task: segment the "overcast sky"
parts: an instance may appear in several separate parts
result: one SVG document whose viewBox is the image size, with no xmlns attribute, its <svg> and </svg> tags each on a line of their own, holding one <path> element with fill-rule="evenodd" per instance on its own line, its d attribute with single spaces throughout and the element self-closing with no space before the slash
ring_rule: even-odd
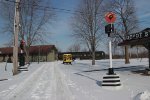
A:
<svg viewBox="0 0 150 100">
<path fill-rule="evenodd" d="M 58 47 L 63 51 L 66 51 L 67 48 L 74 43 L 74 41 L 70 36 L 71 32 L 72 34 L 72 29 L 70 25 L 71 19 L 71 17 L 74 15 L 70 13 L 60 12 L 60 11 L 55 13 L 57 14 L 56 21 L 47 31 L 48 32 L 52 33 L 51 37 L 50 38 L 48 37 L 47 39 L 50 44 L 54 44 Z M 137 10 L 137 17 L 138 17 L 140 22 L 140 26 L 141 30 L 145 28 L 150 27 L 150 19 L 149 21 L 150 15 L 150 9 L 149 11 L 150 0 L 133 0 L 135 1 L 135 5 Z M 67 9 L 73 11 L 77 8 L 80 0 L 52 0 L 52 5 L 57 8 Z M 4 43 L 7 43 L 10 37 L 8 35 L 4 34 L 0 34 L 0 46 L 2 47 Z M 1 25 L 3 24 L 1 23 L 0 23 Z"/>
</svg>

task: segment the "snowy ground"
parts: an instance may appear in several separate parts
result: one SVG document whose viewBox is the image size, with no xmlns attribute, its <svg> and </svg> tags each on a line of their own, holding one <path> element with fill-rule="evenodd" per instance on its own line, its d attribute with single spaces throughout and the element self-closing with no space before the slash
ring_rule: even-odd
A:
<svg viewBox="0 0 150 100">
<path fill-rule="evenodd" d="M 62 61 L 59 61 L 43 63 L 37 64 L 39 63 L 33 63 L 28 67 L 29 71 L 25 72 L 22 72 L 15 76 L 12 76 L 12 65 L 11 63 L 7 64 L 7 71 L 5 71 L 5 67 L 6 63 L 0 63 L 0 100 L 150 100 L 150 76 L 143 75 L 142 73 L 136 73 L 137 70 L 142 70 L 148 67 L 148 59 L 138 59 L 140 60 L 134 59 L 130 60 L 130 64 L 124 64 L 124 60 L 120 59 L 118 60 L 113 60 L 113 66 L 115 69 L 115 73 L 116 73 L 120 76 L 121 82 L 121 87 L 114 88 L 110 87 L 102 87 L 101 85 L 103 77 L 107 73 L 107 69 L 109 66 L 109 60 L 100 60 L 96 61 L 96 65 L 92 66 L 91 65 L 91 61 L 87 60 L 80 60 L 74 61 L 72 65 L 64 65 L 63 66 Z"/>
</svg>

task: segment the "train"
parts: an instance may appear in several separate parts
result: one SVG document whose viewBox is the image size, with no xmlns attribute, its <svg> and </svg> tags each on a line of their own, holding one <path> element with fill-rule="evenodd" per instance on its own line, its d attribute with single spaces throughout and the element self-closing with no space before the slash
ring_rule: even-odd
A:
<svg viewBox="0 0 150 100">
<path fill-rule="evenodd" d="M 72 55 L 72 59 L 75 60 L 76 59 L 85 60 L 92 59 L 92 57 L 90 53 L 91 52 L 59 52 L 58 55 L 58 60 L 63 60 L 63 55 L 66 54 L 71 54 Z M 105 59 L 105 52 L 101 51 L 96 51 L 95 54 L 95 60 L 98 60 Z"/>
</svg>

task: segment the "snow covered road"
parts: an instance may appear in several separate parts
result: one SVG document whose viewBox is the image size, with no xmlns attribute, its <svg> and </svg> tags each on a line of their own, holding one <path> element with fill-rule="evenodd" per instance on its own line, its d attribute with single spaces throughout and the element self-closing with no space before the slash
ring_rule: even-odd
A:
<svg viewBox="0 0 150 100">
<path fill-rule="evenodd" d="M 68 88 L 65 82 L 65 79 L 61 73 L 60 73 L 58 68 L 56 67 L 55 66 L 55 62 L 51 62 L 53 63 L 48 63 L 44 64 L 35 71 L 29 76 L 12 89 L 10 90 L 12 91 L 7 91 L 7 95 L 5 95 L 0 99 L 5 100 L 73 100 L 73 99 L 70 93 L 71 93 Z M 6 91 L 2 91 L 0 94 L 3 92 L 5 92 Z"/>
<path fill-rule="evenodd" d="M 102 86 L 101 85 L 103 76 L 106 75 L 108 66 L 109 66 L 109 60 L 100 60 L 96 61 L 96 65 L 92 66 L 90 61 L 86 60 L 77 60 L 72 63 L 72 65 L 67 65 L 62 64 L 62 61 L 48 62 L 40 62 L 39 64 L 36 62 L 32 63 L 29 68 L 29 71 L 25 72 L 22 72 L 17 75 L 13 76 L 11 75 L 12 71 L 12 63 L 7 66 L 8 71 L 5 71 L 4 67 L 5 63 L 0 63 L 0 79 L 4 79 L 5 78 L 9 80 L 0 81 L 0 100 L 150 100 L 150 80 L 149 76 L 142 75 L 141 73 L 133 73 L 132 71 L 143 69 L 147 68 L 148 64 L 146 59 L 140 62 L 140 61 L 135 59 L 131 60 L 131 64 L 124 64 L 124 60 L 118 59 L 113 61 L 113 65 L 115 69 L 115 72 L 120 75 L 121 82 L 121 86 L 117 89 L 110 87 L 106 88 Z"/>
</svg>

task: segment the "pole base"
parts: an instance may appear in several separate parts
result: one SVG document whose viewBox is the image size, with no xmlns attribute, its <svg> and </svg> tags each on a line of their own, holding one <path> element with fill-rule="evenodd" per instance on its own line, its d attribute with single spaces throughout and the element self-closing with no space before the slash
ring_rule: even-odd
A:
<svg viewBox="0 0 150 100">
<path fill-rule="evenodd" d="M 145 70 L 145 74 L 150 75 L 150 68 L 146 69 Z"/>
<path fill-rule="evenodd" d="M 107 75 L 103 76 L 102 86 L 109 86 L 114 87 L 121 86 L 121 83 L 119 75 L 115 74 L 113 75 Z"/>
<path fill-rule="evenodd" d="M 108 75 L 115 75 L 114 70 L 113 68 L 109 68 L 108 71 Z"/>
</svg>

